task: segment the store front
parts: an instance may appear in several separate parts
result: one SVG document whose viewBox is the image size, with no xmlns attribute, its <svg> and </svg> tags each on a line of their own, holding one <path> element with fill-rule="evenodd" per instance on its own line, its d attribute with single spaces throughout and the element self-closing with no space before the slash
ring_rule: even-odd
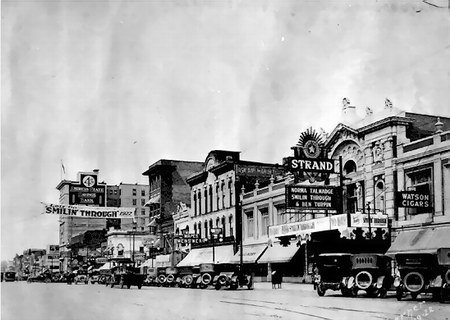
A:
<svg viewBox="0 0 450 320">
<path fill-rule="evenodd" d="M 234 256 L 233 245 L 224 245 L 222 246 L 196 248 L 192 249 L 188 254 L 182 261 L 177 264 L 177 267 L 193 267 L 204 263 L 208 263 L 219 264 L 228 263 L 233 256 Z"/>
</svg>

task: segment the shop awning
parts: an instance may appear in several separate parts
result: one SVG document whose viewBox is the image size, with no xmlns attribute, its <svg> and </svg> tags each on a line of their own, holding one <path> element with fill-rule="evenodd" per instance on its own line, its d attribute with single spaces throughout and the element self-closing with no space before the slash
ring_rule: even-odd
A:
<svg viewBox="0 0 450 320">
<path fill-rule="evenodd" d="M 100 270 L 98 271 L 102 270 L 110 270 L 110 263 L 106 263 L 104 264 L 100 267 L 96 270 Z"/>
<path fill-rule="evenodd" d="M 160 195 L 157 195 L 157 196 L 150 198 L 145 204 L 145 206 L 149 206 L 155 204 L 160 204 L 160 197 L 161 199 Z"/>
<path fill-rule="evenodd" d="M 243 263 L 256 263 L 259 258 L 260 258 L 267 248 L 267 243 L 262 243 L 264 244 L 258 244 L 244 245 L 244 248 L 242 256 L 243 260 Z M 240 262 L 240 250 L 238 250 L 238 252 L 230 259 L 229 263 L 235 264 L 239 264 Z"/>
<path fill-rule="evenodd" d="M 299 249 L 295 242 L 286 247 L 282 246 L 278 241 L 269 246 L 262 256 L 256 263 L 283 263 L 290 262 Z"/>
<path fill-rule="evenodd" d="M 200 248 L 192 249 L 186 257 L 179 263 L 178 263 L 177 267 L 187 267 L 199 265 L 203 263 L 216 263 L 214 264 L 228 263 L 230 261 L 234 254 L 232 245 L 226 245 L 222 246 L 218 246 L 214 247 L 214 262 L 213 259 L 213 247 Z"/>
<path fill-rule="evenodd" d="M 153 259 L 149 259 L 147 260 L 139 266 L 142 267 L 152 267 L 153 264 L 153 266 L 154 268 L 156 265 L 154 259 Z M 153 260 L 153 262 L 152 264 L 152 260 Z"/>
<path fill-rule="evenodd" d="M 439 248 L 450 247 L 450 227 L 435 227 L 433 228 L 425 228 L 417 230 L 400 231 L 397 237 L 388 250 L 386 254 L 393 255 L 400 253 L 436 253 Z"/>
</svg>

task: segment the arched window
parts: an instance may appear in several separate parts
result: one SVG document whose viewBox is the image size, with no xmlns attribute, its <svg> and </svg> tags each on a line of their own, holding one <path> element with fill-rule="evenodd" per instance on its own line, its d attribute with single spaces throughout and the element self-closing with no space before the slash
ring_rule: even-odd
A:
<svg viewBox="0 0 450 320">
<path fill-rule="evenodd" d="M 198 213 L 200 216 L 202 213 L 201 197 L 201 192 L 199 189 L 197 198 L 198 200 L 198 204 L 199 208 Z"/>
<path fill-rule="evenodd" d="M 198 225 L 194 224 L 194 234 L 197 234 L 197 226 Z"/>
<path fill-rule="evenodd" d="M 220 222 L 220 220 L 218 216 L 216 219 L 216 226 L 218 229 Z"/>
<path fill-rule="evenodd" d="M 193 196 L 194 208 L 194 216 L 197 216 L 197 197 L 195 191 Z"/>
<path fill-rule="evenodd" d="M 177 226 L 176 233 L 178 236 L 180 232 L 179 233 L 179 228 Z"/>
<path fill-rule="evenodd" d="M 352 160 L 348 160 L 345 164 L 343 170 L 344 171 L 343 173 L 344 175 L 348 175 L 349 174 L 357 171 L 356 163 Z"/>
<path fill-rule="evenodd" d="M 376 182 L 375 189 L 375 210 L 380 211 L 384 213 L 385 210 L 384 205 L 384 183 L 382 180 L 378 180 L 380 181 Z"/>
<path fill-rule="evenodd" d="M 208 238 L 208 221 L 206 221 L 204 222 L 205 234 L 205 238 Z"/>
<path fill-rule="evenodd" d="M 209 185 L 209 211 L 212 212 L 213 210 L 213 194 L 212 185 Z"/>
<path fill-rule="evenodd" d="M 207 190 L 205 187 L 204 192 L 204 197 L 205 211 L 203 212 L 207 213 L 208 211 L 208 199 Z"/>
<path fill-rule="evenodd" d="M 189 228 L 188 224 L 185 228 L 186 232 L 185 230 L 186 234 L 189 234 Z"/>
<path fill-rule="evenodd" d="M 197 227 L 198 232 L 198 236 L 200 239 L 202 235 L 201 226 L 201 222 L 198 222 L 198 229 Z"/>
</svg>

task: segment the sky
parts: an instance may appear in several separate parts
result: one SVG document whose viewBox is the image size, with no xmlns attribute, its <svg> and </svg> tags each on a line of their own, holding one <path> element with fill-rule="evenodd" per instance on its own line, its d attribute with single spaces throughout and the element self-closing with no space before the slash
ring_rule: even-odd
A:
<svg viewBox="0 0 450 320">
<path fill-rule="evenodd" d="M 148 182 L 142 174 L 151 164 L 161 159 L 204 161 L 209 151 L 217 149 L 240 151 L 243 160 L 279 163 L 290 154 L 301 132 L 311 127 L 331 132 L 341 118 L 342 98 L 347 97 L 360 111 L 369 106 L 375 111 L 383 108 L 385 98 L 389 98 L 395 107 L 406 111 L 445 116 L 450 116 L 450 11 L 447 0 L 430 0 L 430 4 L 417 0 L 367 0 L 363 1 L 327 0 L 244 1 L 198 0 L 123 0 L 61 1 L 3 0 L 2 4 L 1 45 L 1 258 L 8 259 L 28 248 L 41 248 L 58 243 L 58 218 L 41 214 L 42 202 L 59 203 L 59 193 L 55 186 L 63 179 L 76 180 L 78 172 L 99 169 L 99 179 L 109 184 Z"/>
</svg>

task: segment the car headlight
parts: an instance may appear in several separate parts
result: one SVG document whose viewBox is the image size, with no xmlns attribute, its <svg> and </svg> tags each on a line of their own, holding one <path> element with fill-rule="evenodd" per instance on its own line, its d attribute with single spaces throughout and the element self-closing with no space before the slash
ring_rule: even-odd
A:
<svg viewBox="0 0 450 320">
<path fill-rule="evenodd" d="M 401 283 L 400 278 L 397 277 L 395 278 L 393 283 L 394 287 L 399 287 Z"/>
</svg>

